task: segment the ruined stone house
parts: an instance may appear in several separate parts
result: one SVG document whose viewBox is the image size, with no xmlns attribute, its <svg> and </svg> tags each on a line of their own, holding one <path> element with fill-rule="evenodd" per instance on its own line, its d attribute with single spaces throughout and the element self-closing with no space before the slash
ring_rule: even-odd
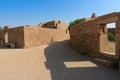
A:
<svg viewBox="0 0 120 80">
<path fill-rule="evenodd" d="M 74 26 L 71 27 L 69 31 L 70 31 L 70 43 L 72 47 L 78 50 L 82 53 L 86 53 L 95 57 L 96 57 L 100 56 L 104 58 L 104 57 L 110 59 L 114 59 L 119 60 L 120 58 L 120 12 L 116 12 L 108 14 L 102 16 L 96 17 L 96 16 L 94 13 L 91 18 L 85 18 L 84 21 L 85 19 L 84 23 L 78 24 Z M 110 23 L 114 23 L 112 22 L 116 23 L 115 35 L 116 35 L 115 47 L 115 51 L 114 55 L 113 55 L 106 51 L 108 51 L 108 31 L 107 24 Z"/>
<path fill-rule="evenodd" d="M 46 23 L 41 23 L 37 26 L 28 26 L 30 25 L 16 27 L 14 28 L 10 28 L 9 26 L 5 26 L 3 30 L 0 30 L 0 44 L 15 44 L 15 47 L 18 48 L 26 48 L 38 46 L 42 44 L 50 43 L 55 41 L 59 41 L 69 39 L 69 33 L 67 29 L 68 26 L 69 25 L 62 21 L 51 21 Z"/>
</svg>

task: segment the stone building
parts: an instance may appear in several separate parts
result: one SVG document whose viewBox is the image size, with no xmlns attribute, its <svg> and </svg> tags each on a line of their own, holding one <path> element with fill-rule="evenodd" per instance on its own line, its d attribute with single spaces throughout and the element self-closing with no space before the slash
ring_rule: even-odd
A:
<svg viewBox="0 0 120 80">
<path fill-rule="evenodd" d="M 94 13 L 91 18 L 84 18 L 88 21 L 83 22 L 85 23 L 78 24 L 74 26 L 71 27 L 69 31 L 70 33 L 70 43 L 72 47 L 78 50 L 83 53 L 86 53 L 90 55 L 95 56 L 95 57 L 100 56 L 111 59 L 115 59 L 119 60 L 120 58 L 120 12 L 115 12 L 113 13 L 107 14 L 102 16 L 96 17 Z M 116 24 L 116 28 L 115 33 L 116 37 L 115 46 L 115 51 L 114 55 L 112 55 L 107 52 L 108 50 L 108 32 L 107 25 L 108 23 L 112 23 L 115 22 Z"/>
<path fill-rule="evenodd" d="M 42 44 L 50 43 L 55 41 L 59 41 L 69 39 L 69 33 L 67 29 L 68 28 L 68 24 L 64 23 L 66 22 L 60 21 L 49 21 L 51 22 L 43 23 L 42 23 L 37 26 L 28 26 L 30 25 L 15 27 L 16 28 L 11 28 L 8 26 L 4 26 L 6 27 L 2 30 L 0 30 L 0 44 L 15 44 L 15 47 L 18 48 L 26 48 L 38 46 Z"/>
</svg>

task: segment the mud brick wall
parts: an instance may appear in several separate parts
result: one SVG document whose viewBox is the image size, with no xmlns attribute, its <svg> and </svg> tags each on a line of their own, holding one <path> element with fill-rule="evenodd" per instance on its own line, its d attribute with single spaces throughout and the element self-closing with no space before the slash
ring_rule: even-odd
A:
<svg viewBox="0 0 120 80">
<path fill-rule="evenodd" d="M 41 25 L 35 26 L 28 26 L 30 25 L 23 26 L 12 28 L 8 27 L 10 26 L 5 26 L 3 30 L 0 30 L 0 39 L 4 41 L 4 43 L 14 43 L 16 44 L 16 48 L 28 48 L 38 46 L 42 44 L 45 44 L 50 43 L 56 41 L 60 41 L 65 40 L 70 38 L 69 36 L 69 32 L 67 28 L 68 28 L 68 24 L 64 23 L 66 22 L 58 21 L 53 21 L 46 23 L 43 25 L 47 24 L 49 26 L 42 27 Z M 51 24 L 48 24 L 49 23 Z"/>
<path fill-rule="evenodd" d="M 17 48 L 23 48 L 24 46 L 24 27 L 18 27 L 14 28 L 10 28 L 8 31 L 8 42 L 11 43 L 15 43 Z"/>
<path fill-rule="evenodd" d="M 120 26 L 119 25 L 119 17 L 120 13 L 115 12 L 113 13 L 104 15 L 96 18 L 87 22 L 84 22 L 84 23 L 73 26 L 70 29 L 70 42 L 71 46 L 78 50 L 82 52 L 85 52 L 92 55 L 96 55 L 97 54 L 98 56 L 98 53 L 102 53 L 106 51 L 108 51 L 108 44 L 107 33 L 108 35 L 107 24 L 109 23 L 116 22 L 116 24 L 117 30 Z M 116 39 L 116 43 L 118 43 L 116 46 L 116 56 L 119 55 L 120 55 L 120 53 L 117 51 L 120 51 L 119 42 L 120 40 L 119 41 L 119 36 L 117 36 Z M 120 35 L 120 33 L 117 33 L 117 35 Z"/>
<path fill-rule="evenodd" d="M 25 40 L 24 38 L 25 45 L 24 48 L 28 48 L 38 46 L 42 44 L 45 44 L 57 41 L 61 41 L 64 40 L 69 39 L 69 32 L 66 32 L 67 28 L 66 26 L 62 26 L 60 25 L 61 28 L 59 28 L 59 25 L 57 29 L 48 28 L 34 27 L 30 26 L 28 27 L 24 27 L 24 36 Z"/>
</svg>

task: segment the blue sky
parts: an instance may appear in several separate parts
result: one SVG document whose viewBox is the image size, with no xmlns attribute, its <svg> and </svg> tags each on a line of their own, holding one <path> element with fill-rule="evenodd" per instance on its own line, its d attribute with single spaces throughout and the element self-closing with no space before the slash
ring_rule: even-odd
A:
<svg viewBox="0 0 120 80">
<path fill-rule="evenodd" d="M 89 17 L 90 17 L 93 12 L 95 12 L 98 16 L 109 13 L 114 12 L 119 12 L 120 10 L 120 0 L 0 0 L 0 26 L 10 25 L 10 26 L 14 27 L 24 25 L 37 25 L 41 22 L 45 22 L 53 20 L 60 20 L 64 21 L 68 23 L 78 18 Z"/>
</svg>

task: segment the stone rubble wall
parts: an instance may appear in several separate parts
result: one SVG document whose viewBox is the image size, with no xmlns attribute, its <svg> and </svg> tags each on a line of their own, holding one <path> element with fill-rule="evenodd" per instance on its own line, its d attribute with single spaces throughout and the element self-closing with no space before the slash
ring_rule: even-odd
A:
<svg viewBox="0 0 120 80">
<path fill-rule="evenodd" d="M 92 20 L 91 18 L 91 20 L 88 18 L 90 21 L 85 22 L 81 24 L 78 24 L 70 28 L 70 42 L 71 46 L 80 51 L 80 52 L 84 52 L 89 54 L 92 55 L 97 55 L 106 51 L 108 51 L 108 43 L 107 34 L 108 36 L 107 24 L 113 22 L 117 22 L 119 18 L 120 13 L 115 12 L 110 14 L 109 14 L 98 17 Z M 115 53 L 120 55 L 120 53 L 118 52 L 120 49 L 120 47 L 117 45 L 118 46 L 116 51 L 117 52 Z M 120 44 L 119 43 L 119 37 L 117 37 L 117 39 L 116 43 Z M 118 25 L 119 23 L 116 23 L 117 27 L 118 29 L 119 27 L 119 25 Z M 119 33 L 118 35 L 120 35 Z"/>
</svg>

